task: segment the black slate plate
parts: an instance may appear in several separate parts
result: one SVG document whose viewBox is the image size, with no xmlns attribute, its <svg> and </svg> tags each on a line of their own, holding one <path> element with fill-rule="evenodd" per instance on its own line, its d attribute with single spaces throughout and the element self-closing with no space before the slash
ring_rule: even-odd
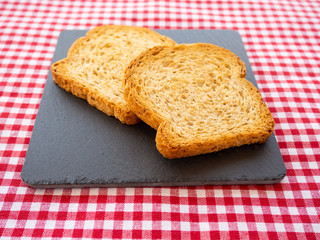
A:
<svg viewBox="0 0 320 240">
<path fill-rule="evenodd" d="M 165 186 L 213 185 L 236 184 L 270 184 L 278 182 L 285 176 L 286 170 L 274 134 L 265 143 L 233 148 L 215 153 L 180 159 L 169 160 L 162 157 L 156 149 L 155 142 L 156 131 L 143 123 L 133 126 L 127 126 L 120 123 L 117 119 L 108 116 L 89 105 L 84 101 L 61 89 L 52 80 L 50 71 L 41 102 L 21 175 L 24 182 L 31 187 L 42 188 L 79 187 L 114 187 Z M 206 42 L 222 46 L 234 52 L 244 61 L 247 67 L 247 79 L 257 86 L 255 79 L 240 36 L 237 32 L 228 30 L 159 30 L 159 32 L 168 36 L 180 43 Z M 84 30 L 68 30 L 62 32 L 59 38 L 53 62 L 66 56 L 68 49 L 75 40 L 86 34 Z"/>
</svg>

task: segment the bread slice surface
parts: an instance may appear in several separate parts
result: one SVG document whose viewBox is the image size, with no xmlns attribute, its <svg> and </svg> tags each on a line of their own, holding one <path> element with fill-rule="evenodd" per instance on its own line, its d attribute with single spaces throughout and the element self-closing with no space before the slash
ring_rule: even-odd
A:
<svg viewBox="0 0 320 240">
<path fill-rule="evenodd" d="M 176 45 L 174 41 L 151 30 L 142 27 L 115 25 L 105 25 L 94 28 L 87 33 L 85 37 L 78 38 L 69 49 L 67 57 L 54 63 L 51 67 L 53 79 L 60 87 L 80 98 L 87 100 L 89 104 L 109 115 L 118 118 L 122 123 L 129 124 L 136 124 L 141 120 L 131 111 L 126 102 L 123 95 L 124 90 L 123 85 L 124 72 L 129 63 L 142 52 L 155 46 Z"/>
<path fill-rule="evenodd" d="M 150 126 L 157 130 L 156 139 L 157 150 L 166 158 L 178 158 L 213 152 L 232 147 L 255 143 L 264 143 L 274 130 L 274 120 L 267 106 L 263 101 L 260 93 L 250 82 L 245 79 L 246 71 L 245 64 L 233 53 L 223 48 L 211 44 L 197 43 L 195 44 L 185 44 L 169 47 L 155 47 L 143 53 L 130 64 L 126 71 L 125 84 L 125 97 L 129 106 L 136 115 Z"/>
</svg>

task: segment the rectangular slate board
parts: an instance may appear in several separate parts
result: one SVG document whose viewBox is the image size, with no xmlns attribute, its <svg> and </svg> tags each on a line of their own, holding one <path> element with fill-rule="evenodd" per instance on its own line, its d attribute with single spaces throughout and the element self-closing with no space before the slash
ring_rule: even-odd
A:
<svg viewBox="0 0 320 240">
<path fill-rule="evenodd" d="M 286 175 L 286 169 L 275 137 L 273 133 L 265 144 L 257 144 L 228 149 L 215 153 L 186 158 L 169 160 L 164 158 L 156 149 L 155 140 L 156 131 L 143 123 L 133 126 L 127 126 L 120 123 L 117 119 L 108 116 L 91 106 L 85 101 L 74 96 L 58 87 L 52 80 L 51 72 L 49 72 L 21 175 L 24 182 L 29 186 L 38 188 L 95 187 L 129 187 L 152 186 L 183 186 L 239 184 L 270 184 L 278 182 Z M 240 36 L 237 32 L 229 30 L 156 30 L 162 34 L 167 35 L 179 43 L 188 43 L 201 42 L 212 43 L 231 50 L 243 60 L 247 67 L 247 79 L 257 86 L 247 55 Z M 53 62 L 65 57 L 70 46 L 78 38 L 85 35 L 86 30 L 66 30 L 61 33 L 54 56 Z"/>
</svg>

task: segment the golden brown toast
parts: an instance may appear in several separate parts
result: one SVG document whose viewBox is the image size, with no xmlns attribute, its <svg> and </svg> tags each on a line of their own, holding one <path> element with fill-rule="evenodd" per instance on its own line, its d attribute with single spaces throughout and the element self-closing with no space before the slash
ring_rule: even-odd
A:
<svg viewBox="0 0 320 240">
<path fill-rule="evenodd" d="M 263 101 L 260 93 L 250 82 L 245 79 L 246 71 L 245 64 L 233 53 L 223 48 L 210 44 L 198 43 L 196 44 L 184 44 L 167 47 L 155 47 L 143 53 L 130 64 L 126 71 L 125 82 L 125 98 L 131 110 L 142 120 L 152 127 L 157 130 L 156 141 L 157 148 L 162 155 L 167 158 L 178 158 L 213 152 L 232 147 L 255 143 L 264 143 L 274 130 L 274 120 L 267 106 Z"/>
<path fill-rule="evenodd" d="M 142 52 L 155 46 L 172 45 L 176 44 L 174 41 L 151 30 L 145 28 L 130 26 L 105 25 L 97 27 L 89 31 L 86 36 L 78 39 L 70 48 L 67 57 L 54 63 L 51 67 L 53 79 L 60 87 L 80 98 L 87 100 L 89 104 L 109 115 L 118 118 L 122 123 L 131 124 L 135 124 L 140 121 L 137 116 L 131 111 L 124 99 L 123 92 L 123 80 L 125 70 L 129 63 Z"/>
</svg>

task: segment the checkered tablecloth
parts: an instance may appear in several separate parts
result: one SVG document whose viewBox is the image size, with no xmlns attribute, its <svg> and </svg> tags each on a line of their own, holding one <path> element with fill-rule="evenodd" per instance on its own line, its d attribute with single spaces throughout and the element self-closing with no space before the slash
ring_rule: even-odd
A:
<svg viewBox="0 0 320 240">
<path fill-rule="evenodd" d="M 28 1 L 0 0 L 0 183 L 0 238 L 70 238 L 168 239 L 320 239 L 320 49 L 320 1 L 261 0 L 235 1 L 164 1 L 77 1 L 43 0 Z M 121 24 L 142 26 L 159 29 L 232 29 L 240 32 L 260 90 L 276 121 L 275 132 L 287 170 L 287 175 L 281 183 L 272 185 L 135 188 L 95 188 L 42 190 L 29 188 L 22 181 L 20 176 L 45 83 L 59 34 L 63 29 L 89 29 L 101 24 Z"/>
</svg>

